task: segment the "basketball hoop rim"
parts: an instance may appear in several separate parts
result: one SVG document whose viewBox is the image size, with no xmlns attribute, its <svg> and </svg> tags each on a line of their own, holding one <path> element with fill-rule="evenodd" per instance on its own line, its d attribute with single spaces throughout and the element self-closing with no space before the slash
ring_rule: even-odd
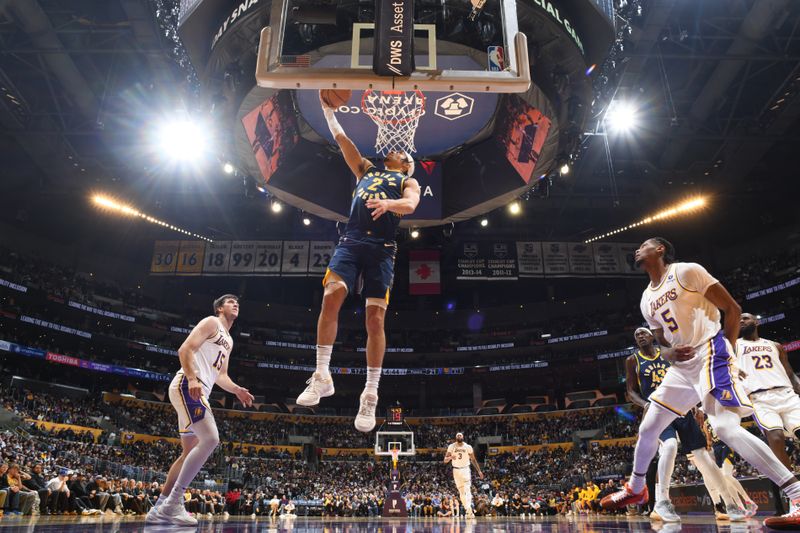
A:
<svg viewBox="0 0 800 533">
<path fill-rule="evenodd" d="M 405 124 L 417 120 L 424 114 L 426 98 L 423 92 L 418 89 L 411 91 L 389 90 L 378 91 L 383 94 L 403 94 L 408 92 L 412 92 L 416 93 L 422 102 L 418 109 L 410 117 L 402 119 L 389 119 L 387 120 L 370 113 L 365 103 L 368 95 L 376 91 L 372 89 L 368 89 L 363 92 L 361 102 L 361 110 L 374 121 L 384 124 Z"/>
</svg>

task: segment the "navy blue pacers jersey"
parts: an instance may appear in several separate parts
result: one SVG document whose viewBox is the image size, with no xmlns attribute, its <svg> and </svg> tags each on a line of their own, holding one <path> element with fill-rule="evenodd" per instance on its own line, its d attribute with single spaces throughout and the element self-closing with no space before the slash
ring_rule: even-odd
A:
<svg viewBox="0 0 800 533">
<path fill-rule="evenodd" d="M 650 357 L 637 350 L 635 354 L 637 369 L 637 375 L 642 396 L 646 399 L 654 392 L 664 379 L 670 364 L 661 358 L 661 353 L 659 349 L 656 349 L 656 354 Z"/>
<path fill-rule="evenodd" d="M 394 242 L 400 219 L 400 215 L 388 211 L 376 220 L 372 220 L 372 210 L 366 207 L 366 202 L 370 199 L 386 199 L 393 200 L 402 198 L 406 177 L 402 172 L 390 170 L 380 170 L 373 166 L 368 169 L 358 182 L 353 194 L 349 219 L 345 231 L 345 235 L 360 240 L 373 240 L 387 242 Z"/>
</svg>

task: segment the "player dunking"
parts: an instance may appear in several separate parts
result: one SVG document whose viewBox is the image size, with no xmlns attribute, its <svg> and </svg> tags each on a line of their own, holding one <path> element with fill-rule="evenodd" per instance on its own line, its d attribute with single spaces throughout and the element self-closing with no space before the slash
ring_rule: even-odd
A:
<svg viewBox="0 0 800 533">
<path fill-rule="evenodd" d="M 662 347 L 662 357 L 673 363 L 664 380 L 649 398 L 653 406 L 645 414 L 639 429 L 631 478 L 621 491 L 605 497 L 601 503 L 605 508 L 612 509 L 647 502 L 648 496 L 645 481 L 646 470 L 658 447 L 658 437 L 674 419 L 687 413 L 700 402 L 718 436 L 736 452 L 784 490 L 792 504 L 792 511 L 781 517 L 768 517 L 763 524 L 773 528 L 800 528 L 800 483 L 762 441 L 740 426 L 741 416 L 752 413 L 752 407 L 732 371 L 732 346 L 739 334 L 741 309 L 725 288 L 698 263 L 676 263 L 674 247 L 665 239 L 657 237 L 645 241 L 635 253 L 635 263 L 648 273 L 651 282 L 642 295 L 641 311 Z M 724 312 L 724 327 L 721 327 L 720 311 Z"/>
<path fill-rule="evenodd" d="M 181 439 L 182 454 L 172 465 L 157 502 L 147 515 L 147 521 L 169 523 L 177 525 L 196 525 L 198 521 L 187 513 L 184 504 L 184 492 L 218 444 L 219 436 L 215 420 L 207 400 L 215 383 L 225 390 L 233 394 L 246 406 L 251 406 L 254 398 L 246 389 L 235 384 L 227 373 L 233 342 L 229 332 L 239 313 L 239 305 L 237 296 L 226 294 L 213 302 L 214 316 L 208 316 L 198 323 L 178 350 L 181 368 L 176 374 L 169 387 L 169 399 L 178 414 L 178 428 Z"/>
<path fill-rule="evenodd" d="M 659 436 L 658 480 L 656 484 L 655 505 L 649 518 L 666 522 L 679 522 L 680 518 L 670 500 L 669 490 L 678 450 L 678 436 L 684 453 L 689 456 L 701 474 L 705 485 L 709 488 L 709 492 L 720 493 L 729 507 L 736 503 L 725 487 L 720 492 L 717 487 L 724 482 L 722 472 L 718 469 L 712 456 L 706 447 L 706 437 L 691 412 L 684 416 L 673 420 Z M 666 377 L 670 363 L 662 358 L 660 349 L 654 345 L 654 335 L 648 328 L 640 327 L 633 334 L 639 349 L 626 359 L 626 372 L 627 394 L 630 401 L 647 411 L 651 405 L 649 399 Z M 734 514 L 734 519 L 741 518 Z M 746 517 L 741 515 L 742 520 Z"/>
<path fill-rule="evenodd" d="M 470 445 L 464 442 L 464 434 L 460 432 L 456 434 L 456 442 L 452 443 L 448 446 L 444 460 L 445 464 L 452 462 L 454 480 L 460 497 L 461 502 L 465 510 L 466 518 L 475 518 L 474 512 L 472 506 L 471 475 L 470 464 L 474 465 L 480 479 L 484 477 L 476 458 Z"/>
<path fill-rule="evenodd" d="M 759 320 L 750 313 L 743 313 L 741 317 L 741 338 L 736 341 L 737 364 L 745 373 L 745 386 L 750 392 L 749 397 L 753 404 L 755 414 L 754 418 L 767 438 L 770 448 L 786 467 L 791 469 L 791 462 L 786 452 L 784 430 L 800 440 L 800 382 L 789 363 L 787 353 L 779 343 L 759 337 L 758 330 Z"/>
<path fill-rule="evenodd" d="M 334 395 L 334 387 L 329 368 L 332 350 L 337 334 L 339 312 L 348 292 L 356 290 L 359 276 L 363 276 L 363 294 L 366 299 L 367 361 L 367 376 L 365 388 L 360 397 L 360 408 L 353 425 L 360 431 L 369 432 L 375 427 L 375 412 L 378 401 L 378 388 L 386 345 L 384 329 L 384 320 L 393 281 L 396 250 L 395 235 L 401 216 L 413 213 L 420 200 L 420 186 L 412 177 L 414 170 L 414 159 L 406 152 L 390 152 L 384 159 L 384 170 L 379 170 L 368 160 L 362 156 L 355 145 L 345 134 L 335 117 L 334 110 L 321 100 L 323 112 L 331 132 L 341 150 L 347 164 L 358 180 L 351 204 L 350 215 L 345 231 L 334 252 L 323 280 L 324 294 L 317 327 L 316 370 L 308 381 L 308 386 L 296 400 L 299 406 L 316 406 L 321 398 Z"/>
</svg>

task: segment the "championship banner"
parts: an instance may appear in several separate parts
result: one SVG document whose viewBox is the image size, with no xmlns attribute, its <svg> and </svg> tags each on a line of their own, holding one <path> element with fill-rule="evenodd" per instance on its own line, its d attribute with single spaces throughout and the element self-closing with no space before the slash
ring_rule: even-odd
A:
<svg viewBox="0 0 800 533">
<path fill-rule="evenodd" d="M 410 76 L 415 69 L 413 52 L 414 48 L 414 0 L 375 0 L 375 32 L 374 45 L 377 49 L 373 55 L 373 71 L 380 76 Z"/>
<path fill-rule="evenodd" d="M 517 246 L 515 242 L 463 242 L 461 246 L 461 253 L 457 260 L 457 280 L 518 280 L 517 259 Z"/>
<path fill-rule="evenodd" d="M 568 276 L 570 271 L 568 245 L 567 243 L 555 242 L 542 242 L 542 251 L 545 275 L 553 277 Z"/>
<path fill-rule="evenodd" d="M 544 267 L 542 251 L 542 243 L 538 242 L 517 242 L 517 247 L 518 269 L 520 277 L 542 277 L 544 274 Z"/>
<path fill-rule="evenodd" d="M 618 275 L 623 273 L 619 255 L 619 245 L 615 243 L 596 243 L 591 246 L 593 247 L 595 271 L 596 275 Z"/>
<path fill-rule="evenodd" d="M 409 295 L 423 295 L 440 294 L 441 290 L 440 273 L 441 275 L 440 260 L 440 251 L 428 251 L 413 250 L 409 252 Z"/>
<path fill-rule="evenodd" d="M 591 244 L 575 243 L 570 243 L 568 247 L 569 262 L 570 268 L 570 274 L 578 276 L 585 275 L 589 276 L 594 275 L 595 271 L 594 264 L 594 258 Z"/>
</svg>

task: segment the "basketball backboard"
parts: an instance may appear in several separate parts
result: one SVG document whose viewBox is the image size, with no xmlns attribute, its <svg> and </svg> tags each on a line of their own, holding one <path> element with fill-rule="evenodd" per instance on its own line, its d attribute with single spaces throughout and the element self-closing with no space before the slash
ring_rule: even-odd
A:
<svg viewBox="0 0 800 533">
<path fill-rule="evenodd" d="M 409 76 L 378 76 L 372 70 L 375 39 L 375 1 L 274 0 L 269 25 L 261 31 L 255 78 L 260 86 L 277 89 L 313 89 L 336 88 L 346 89 L 454 91 L 511 93 L 527 91 L 531 85 L 526 36 L 518 31 L 515 0 L 489 0 L 478 10 L 467 0 L 413 0 L 413 55 L 415 67 Z"/>
<path fill-rule="evenodd" d="M 376 456 L 391 456 L 394 449 L 398 456 L 413 456 L 416 452 L 414 442 L 414 433 L 410 431 L 376 431 L 374 452 Z"/>
</svg>

